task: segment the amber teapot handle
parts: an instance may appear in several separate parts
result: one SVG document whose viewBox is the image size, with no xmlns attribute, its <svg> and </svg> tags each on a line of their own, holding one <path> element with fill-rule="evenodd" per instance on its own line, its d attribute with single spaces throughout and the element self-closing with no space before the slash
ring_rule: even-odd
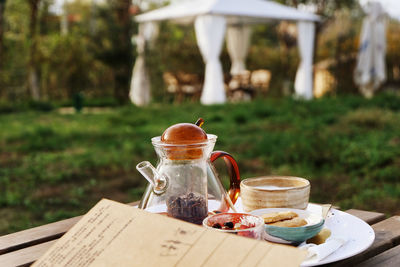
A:
<svg viewBox="0 0 400 267">
<path fill-rule="evenodd" d="M 228 169 L 229 174 L 230 178 L 230 187 L 228 193 L 230 199 L 233 205 L 236 202 L 239 196 L 240 190 L 240 175 L 238 166 L 235 160 L 229 153 L 222 151 L 215 151 L 213 152 L 212 152 L 210 157 L 210 161 L 213 162 L 217 159 L 222 157 L 224 160 Z"/>
</svg>

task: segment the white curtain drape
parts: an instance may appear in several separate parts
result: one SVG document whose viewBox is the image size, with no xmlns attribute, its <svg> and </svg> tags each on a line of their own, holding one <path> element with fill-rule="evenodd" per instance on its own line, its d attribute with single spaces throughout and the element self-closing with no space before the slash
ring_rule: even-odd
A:
<svg viewBox="0 0 400 267">
<path fill-rule="evenodd" d="M 223 16 L 205 15 L 196 18 L 195 27 L 197 42 L 204 61 L 206 65 L 204 85 L 200 101 L 203 104 L 211 104 L 224 103 L 226 100 L 226 96 L 224 86 L 223 72 L 219 57 L 224 39 L 226 24 L 225 18 Z"/>
<path fill-rule="evenodd" d="M 302 21 L 297 23 L 298 31 L 298 43 L 301 61 L 296 74 L 295 83 L 295 92 L 297 97 L 308 100 L 313 98 L 313 53 L 315 33 L 315 26 L 314 22 Z"/>
<path fill-rule="evenodd" d="M 231 67 L 230 74 L 235 75 L 242 73 L 246 70 L 245 62 L 247 55 L 250 43 L 251 29 L 249 26 L 241 25 L 236 25 L 234 26 L 229 26 L 227 29 L 227 48 L 231 61 Z"/>
<path fill-rule="evenodd" d="M 365 10 L 368 15 L 363 21 L 360 39 L 360 46 L 357 61 L 357 65 L 354 74 L 354 81 L 360 88 L 361 93 L 366 97 L 372 97 L 374 93 L 386 79 L 385 55 L 386 51 L 385 22 L 385 13 L 380 3 L 376 2 L 370 2 L 365 8 Z"/>
<path fill-rule="evenodd" d="M 148 104 L 151 100 L 150 87 L 150 83 L 148 75 L 146 68 L 145 59 L 145 54 L 146 46 L 149 42 L 155 38 L 158 33 L 158 25 L 152 22 L 148 22 L 139 25 L 139 30 L 138 34 L 135 39 L 136 43 L 137 52 L 137 56 L 134 67 L 132 73 L 129 96 L 132 102 L 133 103 L 138 106 L 144 106 Z"/>
</svg>

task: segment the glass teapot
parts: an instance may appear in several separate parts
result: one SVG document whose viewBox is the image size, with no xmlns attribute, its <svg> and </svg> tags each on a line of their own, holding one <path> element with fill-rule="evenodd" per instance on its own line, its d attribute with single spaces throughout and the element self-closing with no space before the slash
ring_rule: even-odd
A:
<svg viewBox="0 0 400 267">
<path fill-rule="evenodd" d="M 158 213 L 165 213 L 169 216 L 196 224 L 201 224 L 204 218 L 208 216 L 209 211 L 227 212 L 231 207 L 234 211 L 234 205 L 239 195 L 240 187 L 240 177 L 238 165 L 231 155 L 222 151 L 212 151 L 217 139 L 217 135 L 207 134 L 195 124 L 176 124 L 167 129 L 162 136 L 152 138 L 152 142 L 158 157 L 158 164 L 156 169 L 147 160 L 140 163 L 135 167 L 150 183 L 147 187 L 139 205 L 139 208 Z M 230 179 L 230 188 L 228 192 L 224 189 L 212 164 L 217 158 L 223 158 L 228 168 Z M 181 126 L 188 126 L 189 131 L 169 131 L 170 135 L 179 141 L 174 140 L 168 139 L 168 129 Z M 193 135 L 193 129 L 201 134 Z M 194 128 L 199 128 L 203 133 Z"/>
</svg>

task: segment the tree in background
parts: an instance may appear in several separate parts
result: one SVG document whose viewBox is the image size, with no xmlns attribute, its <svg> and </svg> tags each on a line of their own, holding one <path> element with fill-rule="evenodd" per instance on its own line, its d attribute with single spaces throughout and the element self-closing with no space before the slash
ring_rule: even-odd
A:
<svg viewBox="0 0 400 267">
<path fill-rule="evenodd" d="M 54 101 L 67 105 L 75 93 L 83 93 L 86 99 L 93 99 L 115 104 L 117 98 L 120 103 L 128 101 L 129 85 L 134 57 L 134 50 L 131 43 L 131 36 L 138 30 L 131 16 L 139 9 L 134 10 L 129 0 L 88 1 L 84 0 L 67 1 L 64 19 L 68 24 L 68 30 L 60 35 L 61 17 L 49 11 L 49 5 L 55 0 L 0 0 L 1 14 L 3 18 L 0 28 L 4 35 L 1 56 L 2 69 L 0 73 L 0 100 L 23 101 L 33 98 Z M 348 55 L 356 57 L 358 38 L 362 15 L 356 0 L 345 1 L 315 0 L 276 0 L 288 5 L 312 4 L 323 20 L 318 40 L 318 50 L 315 59 L 318 63 L 328 61 L 329 67 L 328 72 L 338 80 L 336 88 L 345 93 L 352 93 L 352 61 L 346 61 Z M 193 26 L 182 26 L 162 21 L 157 42 L 149 50 L 147 58 L 152 85 L 152 91 L 155 101 L 168 102 L 170 98 L 163 81 L 163 72 L 185 72 L 198 75 L 201 79 L 204 71 L 204 64 L 196 43 Z M 254 25 L 251 44 L 247 64 L 250 70 L 266 68 L 272 72 L 271 84 L 268 96 L 282 95 L 282 82 L 286 79 L 293 83 L 298 63 L 298 48 L 293 44 L 295 40 L 277 31 L 279 20 L 268 24 Z M 398 42 L 395 29 L 392 38 L 388 38 L 388 58 L 393 66 L 393 76 L 388 72 L 388 79 L 400 80 L 400 68 L 397 63 Z M 224 48 L 221 54 L 221 61 L 228 81 L 230 63 L 229 56 Z M 159 0 L 154 8 L 162 5 Z"/>
<path fill-rule="evenodd" d="M 319 37 L 321 32 L 335 16 L 335 13 L 342 9 L 346 8 L 348 9 L 353 8 L 358 5 L 358 1 L 354 0 L 286 0 L 279 2 L 284 2 L 297 8 L 301 4 L 308 5 L 314 9 L 314 13 L 318 15 L 322 18 L 321 22 L 316 24 L 316 28 L 314 46 L 314 55 L 316 55 L 316 51 Z"/>
<path fill-rule="evenodd" d="M 115 81 L 114 96 L 120 103 L 127 102 L 128 99 L 130 79 L 131 75 L 133 60 L 133 48 L 131 44 L 132 22 L 130 14 L 131 0 L 113 0 L 109 2 L 114 13 L 114 17 L 116 21 L 116 32 L 114 32 L 115 37 L 112 38 L 114 45 L 113 58 L 114 56 L 114 75 Z"/>
<path fill-rule="evenodd" d="M 1 71 L 3 63 L 4 51 L 3 53 L 4 48 L 3 50 L 4 45 L 3 44 L 4 26 L 4 13 L 6 4 L 6 0 L 0 0 L 0 71 Z"/>
<path fill-rule="evenodd" d="M 279 0 L 277 1 L 297 8 L 302 4 L 321 17 L 321 21 L 316 23 L 314 44 L 314 61 L 317 62 L 327 58 L 320 58 L 321 50 L 326 48 L 325 44 L 322 45 L 321 35 L 330 35 L 328 28 L 335 27 L 343 12 L 345 12 L 347 16 L 354 14 L 359 15 L 360 6 L 358 1 L 354 0 Z M 346 74 L 352 73 L 353 63 L 348 61 L 352 58 L 346 57 L 345 67 L 340 60 L 345 53 L 351 53 L 352 51 L 342 49 L 342 44 L 346 43 L 346 41 L 352 41 L 354 36 L 352 31 L 355 27 L 351 25 L 347 25 L 347 27 L 343 27 L 340 32 L 336 32 L 335 40 L 336 44 L 334 47 L 331 47 L 331 58 L 334 62 L 334 64 L 330 64 L 330 68 L 337 80 L 336 87 L 347 90 L 353 88 L 352 76 Z M 342 73 L 345 72 L 348 79 L 343 79 Z M 344 18 L 348 21 L 348 16 Z M 341 79 L 336 78 L 341 76 Z M 352 48 L 348 46 L 345 48 Z"/>
<path fill-rule="evenodd" d="M 36 101 L 40 100 L 39 74 L 38 72 L 37 59 L 38 44 L 37 31 L 39 8 L 40 0 L 28 0 L 30 9 L 30 13 L 29 32 L 28 36 L 29 48 L 28 74 L 28 87 L 30 91 L 32 99 Z"/>
<path fill-rule="evenodd" d="M 41 6 L 41 16 L 40 20 L 44 22 L 40 24 L 41 40 L 39 47 L 40 52 L 41 84 L 41 93 L 52 100 L 70 101 L 78 94 L 83 94 L 88 97 L 112 97 L 112 91 L 114 86 L 113 77 L 114 75 L 113 66 L 107 66 L 100 60 L 95 58 L 97 51 L 94 46 L 104 44 L 109 45 L 108 36 L 103 36 L 97 39 L 96 34 L 102 35 L 104 29 L 108 29 L 110 22 L 97 17 L 97 9 L 109 9 L 108 5 L 96 6 L 84 1 L 75 1 L 64 4 L 63 13 L 68 15 L 57 16 L 47 13 L 44 2 Z M 62 17 L 67 20 L 68 30 L 60 33 L 60 26 L 62 23 Z M 100 51 L 103 51 L 101 46 Z"/>
<path fill-rule="evenodd" d="M 128 96 L 129 92 L 131 73 L 134 59 L 133 54 L 134 49 L 131 42 L 132 32 L 137 27 L 133 27 L 134 23 L 130 13 L 131 4 L 131 0 L 110 0 L 104 5 L 100 5 L 95 8 L 92 7 L 90 15 L 92 18 L 89 23 L 90 29 L 90 34 L 91 41 L 88 47 L 93 54 L 94 58 L 112 70 L 113 81 L 108 87 L 113 90 L 113 97 L 120 103 L 124 103 L 130 100 Z"/>
</svg>

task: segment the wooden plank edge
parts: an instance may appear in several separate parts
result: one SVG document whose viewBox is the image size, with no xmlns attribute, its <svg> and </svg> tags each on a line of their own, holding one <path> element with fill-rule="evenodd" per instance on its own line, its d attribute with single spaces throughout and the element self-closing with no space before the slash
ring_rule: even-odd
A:
<svg viewBox="0 0 400 267">
<path fill-rule="evenodd" d="M 36 227 L 18 232 L 10 234 L 0 237 L 0 255 L 35 245 L 59 238 L 74 225 L 79 221 L 82 216 L 78 216 L 72 218 Z"/>
<path fill-rule="evenodd" d="M 43 243 L 39 244 L 8 253 L 0 256 L 0 266 L 4 267 L 19 266 L 28 266 L 31 264 L 43 255 L 57 240 L 53 240 Z"/>
<path fill-rule="evenodd" d="M 379 222 L 385 219 L 386 218 L 385 214 L 376 212 L 366 211 L 355 209 L 351 209 L 344 211 L 365 221 L 366 222 L 371 225 Z"/>
<path fill-rule="evenodd" d="M 59 238 L 66 232 L 74 225 L 79 221 L 82 216 L 75 217 L 44 225 L 24 230 L 6 235 L 0 237 L 0 255 L 1 255 L 32 246 Z M 138 205 L 138 201 L 127 204 L 133 206 Z"/>
<path fill-rule="evenodd" d="M 400 246 L 396 246 L 396 247 L 390 249 L 367 260 L 356 266 L 362 267 L 377 266 L 393 267 L 397 267 L 400 266 Z"/>
</svg>

